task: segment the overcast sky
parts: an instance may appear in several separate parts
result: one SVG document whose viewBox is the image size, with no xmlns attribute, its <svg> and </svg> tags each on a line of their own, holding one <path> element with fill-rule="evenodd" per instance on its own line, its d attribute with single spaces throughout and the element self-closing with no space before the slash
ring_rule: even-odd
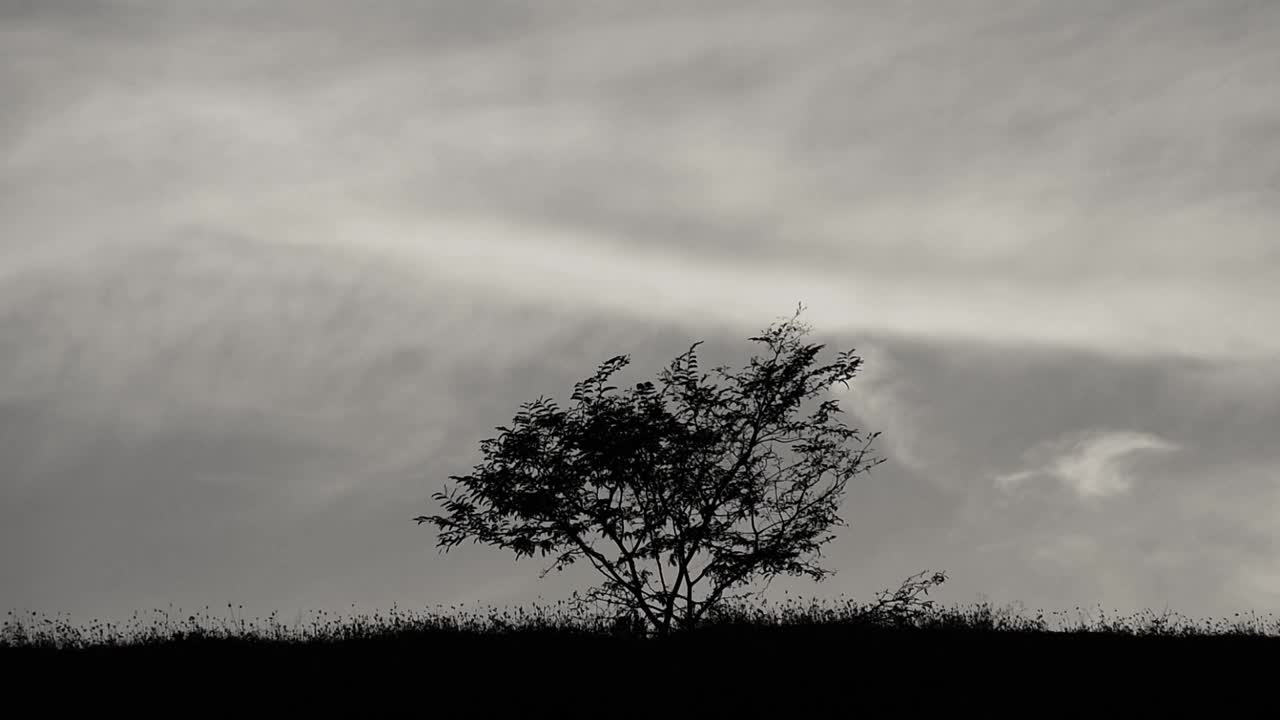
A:
<svg viewBox="0 0 1280 720">
<path fill-rule="evenodd" d="M 922 569 L 948 571 L 943 602 L 1170 609 L 1193 615 L 1280 611 L 1280 2 L 1269 0 L 838 2 L 325 2 L 0 0 L 0 607 L 112 617 L 151 607 L 241 604 L 256 612 L 558 599 L 590 574 L 537 579 L 541 564 L 472 545 L 440 556 L 432 529 L 410 519 L 437 510 L 429 495 L 480 460 L 479 443 L 538 394 L 566 401 L 574 383 L 611 355 L 631 354 L 626 381 L 648 380 L 697 339 L 704 364 L 743 365 L 757 346 L 745 339 L 802 303 L 817 340 L 862 354 L 867 367 L 840 399 L 858 426 L 879 431 L 885 463 L 850 486 L 826 584 L 787 584 L 803 594 L 868 598 Z"/>
</svg>

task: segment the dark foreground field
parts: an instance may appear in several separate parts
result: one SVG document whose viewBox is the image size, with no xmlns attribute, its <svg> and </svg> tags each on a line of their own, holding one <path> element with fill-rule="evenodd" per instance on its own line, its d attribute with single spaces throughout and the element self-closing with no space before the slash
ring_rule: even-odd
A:
<svg viewBox="0 0 1280 720">
<path fill-rule="evenodd" d="M 120 625 L 72 625 L 68 620 L 10 614 L 0 644 L 0 683 L 8 682 L 11 698 L 27 694 L 57 706 L 86 702 L 95 707 L 180 713 L 232 706 L 247 714 L 312 711 L 378 713 L 395 709 L 426 717 L 877 717 L 953 713 L 1098 716 L 1208 711 L 1214 717 L 1274 716 L 1280 709 L 1280 622 L 1255 617 L 1196 622 L 1177 616 L 1149 614 L 1125 618 L 1026 617 L 984 606 L 875 615 L 850 604 L 838 608 L 793 605 L 789 607 L 742 609 L 696 630 L 660 638 L 596 617 L 572 617 L 561 611 L 492 609 L 486 614 L 446 612 L 313 617 L 309 622 L 247 621 L 212 614 L 182 616 L 161 612 Z"/>
</svg>

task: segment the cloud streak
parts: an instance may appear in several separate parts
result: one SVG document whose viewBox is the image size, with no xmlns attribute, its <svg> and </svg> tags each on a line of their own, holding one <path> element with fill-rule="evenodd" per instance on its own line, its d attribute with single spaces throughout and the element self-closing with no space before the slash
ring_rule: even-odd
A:
<svg viewBox="0 0 1280 720">
<path fill-rule="evenodd" d="M 1006 491 L 1013 491 L 1025 483 L 1040 478 L 1056 480 L 1069 489 L 1079 498 L 1086 501 L 1110 498 L 1130 492 L 1136 480 L 1129 463 L 1133 456 L 1153 453 L 1167 453 L 1180 449 L 1178 445 L 1151 434 L 1131 431 L 1091 431 L 1060 438 L 1033 449 L 1028 454 L 1039 459 L 1033 461 L 1030 468 L 997 477 L 994 482 L 996 486 Z"/>
<path fill-rule="evenodd" d="M 286 34 L 291 7 L 198 14 L 187 4 L 160 16 L 143 2 L 128 10 L 139 22 L 96 35 L 56 14 L 34 14 L 10 30 L 16 57 L 47 76 L 41 87 L 9 77 L 29 94 L 25 114 L 11 118 L 2 174 L 11 189 L 3 251 L 10 276 L 38 257 L 61 257 L 94 243 L 175 242 L 174 228 L 202 225 L 287 243 L 332 245 L 420 268 L 426 282 L 443 274 L 524 300 L 551 297 L 668 322 L 696 313 L 742 330 L 800 297 L 810 300 L 814 321 L 835 331 L 887 331 L 925 338 L 1068 346 L 1129 355 L 1172 353 L 1216 359 L 1280 354 L 1277 250 L 1276 104 L 1263 89 L 1277 62 L 1266 33 L 1280 15 L 1256 4 L 1226 3 L 1210 14 L 1189 3 L 1083 4 L 1069 10 L 981 3 L 923 14 L 887 3 L 812 3 L 748 9 L 712 4 L 677 15 L 663 8 L 528 12 L 481 2 L 470 12 L 376 4 L 365 18 L 337 4 L 316 3 L 313 17 Z M 64 65 L 30 65 L 58 48 L 84 42 Z M 87 83 L 84 64 L 91 51 L 111 57 Z M 228 47 L 226 63 L 202 59 L 201 50 Z M 334 27 L 352 28 L 344 55 Z M 473 35 L 459 43 L 437 25 Z"/>
</svg>

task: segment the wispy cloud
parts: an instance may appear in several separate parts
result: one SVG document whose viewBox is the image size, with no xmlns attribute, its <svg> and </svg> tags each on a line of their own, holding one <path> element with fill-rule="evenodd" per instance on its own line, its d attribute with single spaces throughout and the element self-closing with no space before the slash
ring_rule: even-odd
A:
<svg viewBox="0 0 1280 720">
<path fill-rule="evenodd" d="M 923 405 L 908 376 L 894 363 L 892 353 L 882 345 L 864 345 L 854 349 L 864 364 L 848 388 L 838 385 L 830 390 L 831 394 L 840 400 L 843 412 L 854 414 L 866 422 L 865 432 L 882 432 L 881 444 L 887 449 L 888 458 L 918 473 L 927 473 L 939 449 L 938 445 L 925 440 Z"/>
<path fill-rule="evenodd" d="M 78 17 L 53 11 L 14 13 L 3 84 L 22 88 L 24 101 L 2 127 L 0 277 L 12 277 L 36 259 L 65 258 L 94 243 L 183 242 L 173 228 L 200 224 L 281 243 L 337 246 L 419 270 L 425 283 L 456 277 L 519 302 L 550 299 L 672 323 L 692 315 L 743 330 L 801 297 L 810 301 L 812 320 L 833 331 L 884 331 L 931 339 L 1070 346 L 1125 355 L 1172 353 L 1215 358 L 1280 354 L 1280 263 L 1272 240 L 1280 231 L 1274 172 L 1280 107 L 1267 91 L 1277 55 L 1264 29 L 1280 27 L 1280 13 L 1263 5 L 1223 1 L 1213 13 L 1170 3 L 1073 3 L 1070 9 L 980 2 L 925 9 L 880 2 L 670 8 L 556 11 L 478 2 L 463 10 L 372 3 L 368 9 L 321 2 L 193 14 L 189 4 L 158 13 L 147 2 Z"/>
<path fill-rule="evenodd" d="M 1137 479 L 1130 465 L 1133 456 L 1154 452 L 1170 452 L 1178 450 L 1179 446 L 1152 434 L 1128 431 L 1091 431 L 1084 433 L 1075 433 L 1032 449 L 1028 454 L 1033 460 L 1031 467 L 997 477 L 994 482 L 997 487 L 1010 491 L 1030 481 L 1041 479 L 1057 480 L 1083 500 L 1102 499 L 1128 493 Z"/>
</svg>

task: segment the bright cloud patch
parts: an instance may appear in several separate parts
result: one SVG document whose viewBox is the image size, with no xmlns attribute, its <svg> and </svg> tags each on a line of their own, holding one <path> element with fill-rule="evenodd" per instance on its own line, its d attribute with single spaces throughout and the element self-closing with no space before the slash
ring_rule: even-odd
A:
<svg viewBox="0 0 1280 720">
<path fill-rule="evenodd" d="M 1128 465 L 1133 455 L 1151 451 L 1169 452 L 1179 449 L 1177 445 L 1152 434 L 1127 431 L 1096 431 L 1088 433 L 1072 435 L 1035 448 L 1028 455 L 1034 459 L 1028 468 L 996 478 L 995 485 L 1008 491 L 1030 480 L 1044 478 L 1057 480 L 1083 499 L 1111 497 L 1129 492 L 1135 479 Z"/>
</svg>

